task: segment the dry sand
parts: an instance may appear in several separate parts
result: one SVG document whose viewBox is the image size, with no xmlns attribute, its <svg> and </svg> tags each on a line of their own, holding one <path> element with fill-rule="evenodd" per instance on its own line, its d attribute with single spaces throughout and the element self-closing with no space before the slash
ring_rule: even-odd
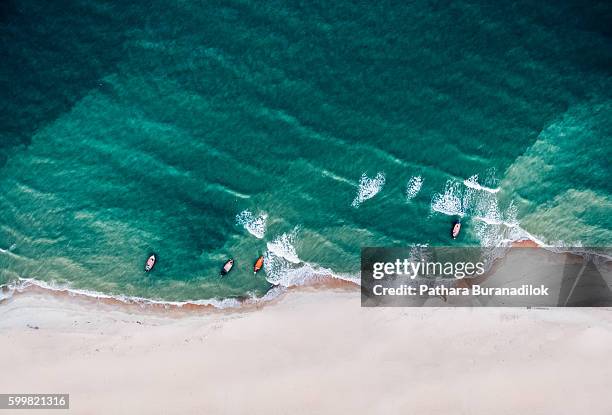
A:
<svg viewBox="0 0 612 415">
<path fill-rule="evenodd" d="M 612 414 L 609 384 L 612 374 L 612 309 L 515 309 L 361 308 L 358 289 L 307 289 L 295 291 L 260 309 L 239 312 L 165 311 L 121 306 L 34 291 L 18 294 L 0 305 L 0 354 L 3 358 L 0 385 L 1 392 L 32 393 L 69 392 L 72 414 L 409 414 Z M 66 412 L 39 410 L 34 414 Z"/>
</svg>

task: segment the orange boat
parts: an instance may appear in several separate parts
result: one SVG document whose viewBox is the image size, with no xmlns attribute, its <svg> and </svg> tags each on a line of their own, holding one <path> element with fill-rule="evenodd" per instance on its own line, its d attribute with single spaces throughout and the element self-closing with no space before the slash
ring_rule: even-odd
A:
<svg viewBox="0 0 612 415">
<path fill-rule="evenodd" d="M 263 266 L 264 260 L 264 256 L 260 256 L 256 261 L 254 265 L 254 274 L 256 274 Z"/>
</svg>

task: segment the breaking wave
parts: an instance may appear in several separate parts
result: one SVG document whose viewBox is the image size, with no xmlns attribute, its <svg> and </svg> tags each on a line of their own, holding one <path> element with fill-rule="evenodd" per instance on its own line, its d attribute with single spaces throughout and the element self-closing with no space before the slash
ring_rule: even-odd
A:
<svg viewBox="0 0 612 415">
<path fill-rule="evenodd" d="M 268 249 L 264 255 L 264 269 L 267 281 L 276 286 L 288 288 L 288 287 L 305 285 L 312 282 L 319 281 L 329 278 L 339 279 L 357 284 L 361 283 L 358 276 L 344 275 L 340 275 L 335 273 L 330 269 L 303 262 L 299 257 L 296 250 L 295 245 L 300 228 L 296 226 L 291 232 L 282 234 L 266 245 Z"/>
<path fill-rule="evenodd" d="M 245 210 L 236 215 L 236 223 L 242 226 L 252 235 L 259 239 L 263 238 L 265 234 L 267 222 L 267 213 L 261 213 L 256 216 L 249 210 Z"/>
<path fill-rule="evenodd" d="M 491 193 L 496 193 L 500 191 L 500 187 L 493 188 L 489 187 L 479 184 L 478 179 L 478 175 L 474 175 L 469 178 L 464 180 L 464 182 L 463 182 L 465 186 L 476 190 L 482 190 Z"/>
<path fill-rule="evenodd" d="M 301 261 L 298 256 L 294 245 L 297 235 L 299 231 L 299 227 L 295 227 L 292 231 L 288 233 L 284 233 L 276 238 L 272 242 L 268 242 L 267 245 L 268 251 L 272 253 L 278 257 L 283 258 L 288 261 L 295 264 L 300 263 Z"/>
<path fill-rule="evenodd" d="M 500 189 L 487 187 L 479 184 L 477 174 L 462 182 L 455 180 L 448 180 L 442 192 L 434 194 L 432 198 L 431 209 L 436 212 L 451 216 L 469 217 L 475 222 L 471 229 L 483 246 L 501 246 L 508 245 L 515 241 L 523 239 L 529 239 L 541 244 L 541 240 L 527 232 L 519 226 L 516 206 L 513 201 L 504 206 L 500 205 L 497 194 Z"/>
<path fill-rule="evenodd" d="M 354 207 L 358 207 L 365 201 L 372 198 L 378 194 L 382 189 L 385 183 L 385 176 L 383 172 L 378 172 L 374 178 L 369 178 L 364 172 L 362 175 L 359 182 L 358 194 L 356 196 L 351 205 Z"/>
<path fill-rule="evenodd" d="M 290 263 L 283 258 L 279 257 L 268 251 L 265 256 L 265 269 L 267 281 L 276 286 L 287 288 L 297 286 L 302 286 L 307 284 L 332 278 L 350 282 L 359 285 L 360 281 L 358 276 L 344 275 L 335 274 L 331 269 L 316 266 L 305 262 L 298 264 Z"/>
<path fill-rule="evenodd" d="M 412 177 L 411 177 L 407 184 L 406 193 L 407 200 L 410 200 L 417 196 L 421 189 L 423 184 L 423 178 L 420 176 L 414 176 Z"/>
<path fill-rule="evenodd" d="M 450 180 L 448 180 L 442 193 L 434 194 L 431 205 L 431 210 L 451 216 L 456 215 L 463 217 L 465 214 L 462 199 L 463 195 L 460 183 Z"/>
</svg>

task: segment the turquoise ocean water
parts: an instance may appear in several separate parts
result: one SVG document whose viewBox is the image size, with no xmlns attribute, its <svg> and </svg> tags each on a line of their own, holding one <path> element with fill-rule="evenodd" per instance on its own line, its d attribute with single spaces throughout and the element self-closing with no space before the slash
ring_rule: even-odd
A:
<svg viewBox="0 0 612 415">
<path fill-rule="evenodd" d="M 527 236 L 552 245 L 610 246 L 612 242 L 612 29 L 612 7 L 609 2 L 473 2 L 418 1 L 414 2 L 168 1 L 131 2 L 86 0 L 50 1 L 4 1 L 0 7 L 0 40 L 2 44 L 0 112 L 0 284 L 13 285 L 29 277 L 48 284 L 111 294 L 177 301 L 262 295 L 274 284 L 297 285 L 314 274 L 333 274 L 347 279 L 358 275 L 361 246 L 447 245 L 451 221 L 460 216 L 465 227 L 457 244 L 496 245 Z M 228 257 L 236 258 L 235 270 L 222 280 L 217 274 Z M 152 274 L 141 271 L 150 252 L 160 258 Z M 253 276 L 252 263 L 260 255 L 266 255 L 265 271 Z"/>
</svg>

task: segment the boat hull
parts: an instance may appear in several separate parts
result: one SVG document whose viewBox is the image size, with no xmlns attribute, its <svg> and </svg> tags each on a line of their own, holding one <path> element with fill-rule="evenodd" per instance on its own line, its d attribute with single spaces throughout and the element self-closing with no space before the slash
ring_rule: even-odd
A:
<svg viewBox="0 0 612 415">
<path fill-rule="evenodd" d="M 232 268 L 234 263 L 233 259 L 231 259 L 227 261 L 222 268 L 220 273 L 222 277 L 223 276 L 227 274 L 231 271 Z"/>
<path fill-rule="evenodd" d="M 458 236 L 460 232 L 461 228 L 461 223 L 457 221 L 457 222 L 454 223 L 452 228 L 451 231 L 451 235 L 452 239 L 456 239 Z"/>
<path fill-rule="evenodd" d="M 255 263 L 254 266 L 253 270 L 255 275 L 263 266 L 264 261 L 264 257 L 262 256 L 260 256 Z"/>
<path fill-rule="evenodd" d="M 145 272 L 149 272 L 154 268 L 157 259 L 155 255 L 151 255 L 147 260 L 144 267 Z"/>
</svg>

